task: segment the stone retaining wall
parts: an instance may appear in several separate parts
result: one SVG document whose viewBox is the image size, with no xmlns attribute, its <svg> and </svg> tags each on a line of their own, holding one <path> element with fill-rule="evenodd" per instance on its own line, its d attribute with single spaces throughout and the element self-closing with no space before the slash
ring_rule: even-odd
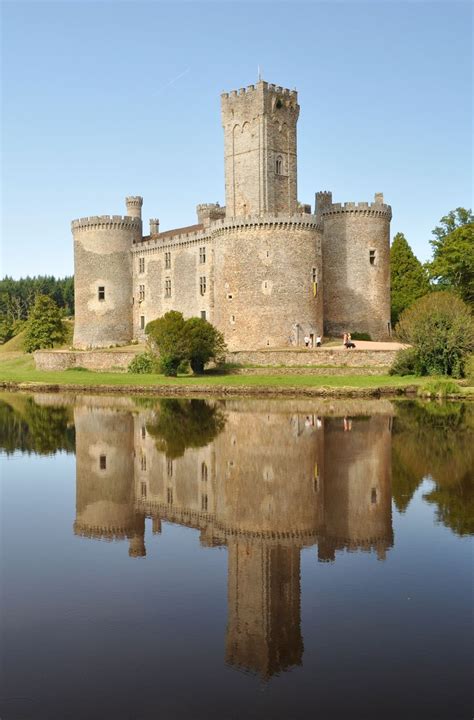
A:
<svg viewBox="0 0 474 720">
<path fill-rule="evenodd" d="M 279 350 L 239 351 L 227 353 L 226 362 L 241 365 L 251 365 L 269 367 L 274 366 L 295 367 L 310 366 L 319 367 L 323 366 L 356 368 L 377 367 L 389 367 L 393 362 L 398 350 L 371 350 L 359 349 L 347 350 L 339 347 L 308 350 L 304 349 Z"/>
<path fill-rule="evenodd" d="M 36 369 L 42 370 L 57 371 L 80 367 L 96 371 L 105 371 L 119 368 L 126 370 L 129 364 L 137 355 L 137 351 L 112 351 L 108 352 L 100 351 L 74 351 L 52 350 L 42 350 L 34 352 L 34 358 Z"/>
</svg>

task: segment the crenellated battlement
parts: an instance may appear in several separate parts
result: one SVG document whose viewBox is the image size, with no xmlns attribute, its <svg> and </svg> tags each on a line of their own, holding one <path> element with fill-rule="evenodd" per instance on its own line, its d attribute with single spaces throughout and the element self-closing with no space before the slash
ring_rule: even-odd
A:
<svg viewBox="0 0 474 720">
<path fill-rule="evenodd" d="M 347 213 L 363 215 L 375 217 L 386 217 L 389 221 L 392 216 L 392 210 L 390 205 L 384 203 L 376 202 L 371 203 L 365 202 L 348 202 L 344 203 L 333 203 L 322 208 L 321 209 L 321 214 L 324 218 L 329 215 L 333 215 Z"/>
<path fill-rule="evenodd" d="M 104 215 L 100 216 L 91 216 L 73 220 L 71 224 L 71 228 L 73 232 L 85 230 L 103 230 L 124 229 L 137 230 L 141 228 L 141 219 L 137 217 L 114 215 Z"/>
<path fill-rule="evenodd" d="M 227 92 L 221 92 L 221 99 L 230 99 L 234 98 L 255 92 L 257 90 L 263 90 L 263 92 L 275 93 L 284 96 L 295 98 L 297 98 L 297 91 L 293 89 L 289 89 L 261 80 L 254 84 Z"/>
<path fill-rule="evenodd" d="M 300 229 L 304 228 L 321 229 L 320 220 L 317 216 L 307 213 L 302 213 L 295 215 L 273 214 L 243 217 L 227 218 L 213 223 L 210 229 L 212 234 L 220 234 L 223 232 L 246 229 L 262 229 L 273 228 Z"/>
</svg>

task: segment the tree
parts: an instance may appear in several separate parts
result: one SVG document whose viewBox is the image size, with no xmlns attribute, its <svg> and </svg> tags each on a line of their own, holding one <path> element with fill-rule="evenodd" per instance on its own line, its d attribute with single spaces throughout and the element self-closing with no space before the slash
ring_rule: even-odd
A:
<svg viewBox="0 0 474 720">
<path fill-rule="evenodd" d="M 403 312 L 395 329 L 396 335 L 400 340 L 413 346 L 414 350 L 415 369 L 419 374 L 426 375 L 438 374 L 463 377 L 465 363 L 468 356 L 474 349 L 474 321 L 471 308 L 454 293 L 446 291 L 439 291 L 425 296 L 417 300 Z"/>
<path fill-rule="evenodd" d="M 159 351 L 162 372 L 166 375 L 176 376 L 180 364 L 186 361 L 190 364 L 194 372 L 198 373 L 203 372 L 205 364 L 211 360 L 220 361 L 225 351 L 226 347 L 223 335 L 210 323 L 200 318 L 190 318 L 185 321 L 181 312 L 170 311 L 162 317 L 147 324 L 146 332 L 150 340 L 151 347 Z"/>
<path fill-rule="evenodd" d="M 212 360 L 218 362 L 223 358 L 226 348 L 224 337 L 212 324 L 201 318 L 194 317 L 189 319 L 185 322 L 184 333 L 186 349 L 186 358 L 189 362 L 194 373 L 203 373 L 205 364 Z"/>
<path fill-rule="evenodd" d="M 175 311 L 169 311 L 163 316 L 155 320 L 148 323 L 146 327 L 146 334 L 148 335 L 152 349 L 158 350 L 160 357 L 160 361 L 162 372 L 166 375 L 176 377 L 179 365 L 186 359 L 186 345 L 184 337 L 184 330 L 185 322 L 182 313 Z"/>
<path fill-rule="evenodd" d="M 163 399 L 160 403 L 159 412 L 154 414 L 153 422 L 147 424 L 147 430 L 156 440 L 157 448 L 165 453 L 167 457 L 174 459 L 183 456 L 187 448 L 197 448 L 204 447 L 211 443 L 220 432 L 224 429 L 226 420 L 222 407 L 218 404 L 196 399 L 191 400 Z"/>
<path fill-rule="evenodd" d="M 433 261 L 429 265 L 429 273 L 439 287 L 453 290 L 459 294 L 463 300 L 474 305 L 474 221 L 453 229 L 450 233 L 443 235 L 437 234 L 436 239 L 431 241 L 434 249 Z M 433 233 L 441 229 L 436 227 Z"/>
<path fill-rule="evenodd" d="M 401 313 L 417 299 L 430 291 L 428 276 L 420 261 L 415 256 L 403 233 L 397 233 L 393 240 L 390 253 L 391 275 L 391 315 L 392 327 L 396 324 Z"/>
<path fill-rule="evenodd" d="M 61 312 L 52 298 L 44 295 L 38 295 L 28 318 L 26 325 L 24 345 L 26 352 L 30 353 L 38 349 L 45 348 L 51 348 L 56 343 L 60 343 L 64 340 L 66 332 L 61 317 Z"/>
</svg>

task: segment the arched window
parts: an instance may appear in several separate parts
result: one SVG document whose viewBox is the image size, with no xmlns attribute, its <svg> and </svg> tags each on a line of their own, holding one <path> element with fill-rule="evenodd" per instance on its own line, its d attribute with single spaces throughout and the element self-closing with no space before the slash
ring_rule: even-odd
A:
<svg viewBox="0 0 474 720">
<path fill-rule="evenodd" d="M 282 163 L 282 159 L 280 156 L 276 158 L 276 165 L 275 170 L 277 175 L 281 175 L 283 170 Z"/>
</svg>

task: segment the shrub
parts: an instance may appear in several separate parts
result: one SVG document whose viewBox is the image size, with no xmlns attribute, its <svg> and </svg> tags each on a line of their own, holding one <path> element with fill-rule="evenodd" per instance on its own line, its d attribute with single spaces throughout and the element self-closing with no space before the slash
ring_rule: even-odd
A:
<svg viewBox="0 0 474 720">
<path fill-rule="evenodd" d="M 398 376 L 415 375 L 420 374 L 419 372 L 417 352 L 414 348 L 406 348 L 398 352 L 392 365 L 389 371 L 389 375 L 400 375 Z"/>
<path fill-rule="evenodd" d="M 223 335 L 212 324 L 205 320 L 200 318 L 195 317 L 189 319 L 185 322 L 184 333 L 186 348 L 186 356 L 194 373 L 202 373 L 207 362 L 213 359 L 217 363 L 223 360 L 226 347 Z"/>
<path fill-rule="evenodd" d="M 25 333 L 24 346 L 26 352 L 30 353 L 42 348 L 52 348 L 55 344 L 63 342 L 66 334 L 66 330 L 61 318 L 61 312 L 52 298 L 45 295 L 38 295 L 32 308 L 27 320 Z"/>
<path fill-rule="evenodd" d="M 447 380 L 434 380 L 425 383 L 418 388 L 418 395 L 423 396 L 443 398 L 450 394 L 460 394 L 460 388 L 455 382 Z"/>
<path fill-rule="evenodd" d="M 160 318 L 147 324 L 146 331 L 151 348 L 159 352 L 161 370 L 166 375 L 176 376 L 178 372 L 186 372 L 189 364 L 195 373 L 203 373 L 205 364 L 211 360 L 219 363 L 223 358 L 226 347 L 223 335 L 212 324 L 201 318 L 191 318 L 185 321 L 181 313 L 174 311 L 170 311 Z"/>
<path fill-rule="evenodd" d="M 371 341 L 372 339 L 369 333 L 363 333 L 353 332 L 355 333 L 351 333 L 351 339 L 354 340 L 367 341 Z"/>
<path fill-rule="evenodd" d="M 149 374 L 158 372 L 158 363 L 156 358 L 153 354 L 146 352 L 137 355 L 129 364 L 127 370 L 129 373 L 140 374 Z"/>
<path fill-rule="evenodd" d="M 454 377 L 463 377 L 467 358 L 474 348 L 474 321 L 471 308 L 456 295 L 446 290 L 429 294 L 416 301 L 402 313 L 400 320 L 395 330 L 397 336 L 401 341 L 411 344 L 416 352 L 417 373 L 423 375 L 446 375 Z"/>
</svg>

